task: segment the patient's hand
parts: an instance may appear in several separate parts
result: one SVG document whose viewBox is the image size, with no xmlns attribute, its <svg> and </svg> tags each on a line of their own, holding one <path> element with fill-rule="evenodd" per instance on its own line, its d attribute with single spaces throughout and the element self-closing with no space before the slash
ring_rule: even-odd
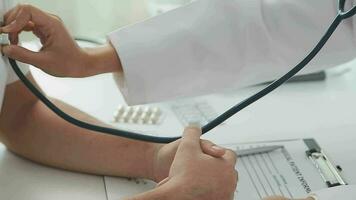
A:
<svg viewBox="0 0 356 200">
<path fill-rule="evenodd" d="M 232 200 L 234 197 L 238 176 L 237 172 L 235 168 L 237 156 L 232 150 L 226 150 L 223 156 L 216 158 L 215 156 L 207 155 L 202 148 L 202 143 L 200 139 L 201 135 L 201 129 L 190 127 L 185 130 L 183 137 L 176 149 L 176 144 L 172 144 L 175 156 L 170 168 L 167 178 L 160 182 L 156 188 L 143 194 L 128 199 L 131 200 L 161 199 L 178 200 Z"/>
<path fill-rule="evenodd" d="M 201 130 L 196 128 L 191 127 L 186 129 L 169 172 L 169 176 L 157 186 L 159 188 L 173 188 L 172 192 L 169 199 L 175 200 L 176 199 L 183 200 L 187 199 L 202 200 L 232 200 L 235 192 L 238 176 L 237 171 L 235 171 L 236 160 L 237 158 L 235 153 L 230 150 L 226 150 L 225 154 L 221 157 L 217 158 L 206 154 L 201 147 L 200 137 L 201 135 Z"/>
<path fill-rule="evenodd" d="M 50 14 L 30 5 L 19 5 L 5 14 L 4 18 L 5 22 L 5 26 L 1 28 L 1 33 L 9 33 L 11 45 L 3 47 L 2 51 L 7 56 L 16 60 L 33 65 L 52 75 L 62 77 L 85 77 L 108 72 L 120 71 L 121 64 L 115 51 L 111 45 L 89 50 L 80 48 L 71 36 L 62 22 L 57 16 Z M 19 41 L 19 34 L 24 31 L 30 31 L 39 38 L 42 44 L 42 49 L 38 52 L 33 52 L 21 47 L 17 45 Z"/>
<path fill-rule="evenodd" d="M 151 176 L 151 179 L 157 182 L 159 182 L 168 177 L 170 168 L 172 163 L 174 159 L 178 148 L 181 142 L 181 140 L 165 145 L 160 145 L 158 146 L 156 151 L 152 169 L 153 169 Z M 224 156 L 227 150 L 223 148 L 216 145 L 209 141 L 205 140 L 201 140 L 201 147 L 204 153 L 214 157 L 220 158 Z"/>
</svg>

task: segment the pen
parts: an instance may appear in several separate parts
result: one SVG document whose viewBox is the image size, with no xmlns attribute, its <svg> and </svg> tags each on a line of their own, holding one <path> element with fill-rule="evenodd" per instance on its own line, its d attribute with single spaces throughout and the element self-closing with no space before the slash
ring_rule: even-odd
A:
<svg viewBox="0 0 356 200">
<path fill-rule="evenodd" d="M 257 154 L 273 152 L 274 151 L 283 148 L 284 146 L 279 145 L 276 145 L 272 146 L 268 146 L 253 148 L 240 150 L 236 150 L 237 156 L 240 157 L 248 156 Z"/>
<path fill-rule="evenodd" d="M 288 83 L 303 82 L 323 81 L 325 81 L 327 77 L 327 75 L 325 71 L 321 71 L 323 72 L 312 73 L 303 75 L 299 75 L 292 78 L 288 81 Z M 263 84 L 257 84 L 260 85 L 270 84 L 272 83 L 270 80 L 269 82 L 261 83 Z"/>
</svg>

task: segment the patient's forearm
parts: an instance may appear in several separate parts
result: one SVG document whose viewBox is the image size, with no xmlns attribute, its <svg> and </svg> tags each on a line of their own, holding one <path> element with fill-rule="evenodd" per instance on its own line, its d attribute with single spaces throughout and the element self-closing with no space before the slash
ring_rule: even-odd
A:
<svg viewBox="0 0 356 200">
<path fill-rule="evenodd" d="M 150 168 L 154 149 L 152 144 L 142 143 L 121 138 L 108 136 L 91 132 L 78 128 L 67 123 L 57 117 L 40 103 L 36 103 L 33 107 L 28 110 L 27 116 L 18 130 L 16 130 L 17 133 L 12 135 L 10 148 L 17 153 L 30 159 L 44 164 L 65 169 L 97 174 L 118 176 L 137 177 L 143 177 L 148 178 L 147 176 L 150 172 L 146 171 Z"/>
<path fill-rule="evenodd" d="M 7 96 L 4 105 L 0 123 L 2 133 L 0 138 L 10 150 L 26 158 L 43 164 L 74 171 L 104 175 L 151 178 L 151 169 L 156 145 L 145 143 L 94 133 L 71 125 L 59 118 L 34 98 L 26 103 L 20 102 L 32 95 L 26 95 L 27 91 L 21 89 L 15 93 L 7 92 Z M 65 107 L 65 110 L 73 109 L 63 103 L 60 107 Z M 78 111 L 75 112 L 83 117 L 87 117 Z M 16 109 L 17 105 L 23 103 L 23 106 Z M 23 95 L 18 99 L 17 94 Z"/>
</svg>

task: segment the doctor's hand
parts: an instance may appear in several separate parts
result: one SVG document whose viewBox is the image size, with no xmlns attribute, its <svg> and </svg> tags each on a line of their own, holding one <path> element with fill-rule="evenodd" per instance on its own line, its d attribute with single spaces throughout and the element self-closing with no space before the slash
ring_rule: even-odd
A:
<svg viewBox="0 0 356 200">
<path fill-rule="evenodd" d="M 204 153 L 202 150 L 200 143 L 201 129 L 191 127 L 186 129 L 169 172 L 169 177 L 158 184 L 158 188 L 164 188 L 170 191 L 171 195 L 169 199 L 175 200 L 176 199 L 183 200 L 187 199 L 202 200 L 231 200 L 233 199 L 237 183 L 238 177 L 237 171 L 235 169 L 236 160 L 237 158 L 234 152 L 227 150 L 225 154 L 220 158 L 213 157 Z"/>
<path fill-rule="evenodd" d="M 30 5 L 20 5 L 7 12 L 4 17 L 5 26 L 1 28 L 1 33 L 8 33 L 11 44 L 2 48 L 2 52 L 7 56 L 16 60 L 33 65 L 52 75 L 62 77 L 85 77 L 108 72 L 118 71 L 121 65 L 116 54 L 114 49 L 109 45 L 94 49 L 81 49 L 71 36 L 62 22 L 57 16 L 50 14 Z M 41 40 L 42 47 L 39 52 L 33 52 L 18 45 L 19 41 L 19 34 L 24 31 L 30 31 Z"/>
</svg>

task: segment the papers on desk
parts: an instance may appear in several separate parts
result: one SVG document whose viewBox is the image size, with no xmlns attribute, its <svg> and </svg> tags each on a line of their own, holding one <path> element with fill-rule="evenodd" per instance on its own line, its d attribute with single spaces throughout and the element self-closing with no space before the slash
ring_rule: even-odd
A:
<svg viewBox="0 0 356 200">
<path fill-rule="evenodd" d="M 291 198 L 305 197 L 310 192 L 339 184 L 344 184 L 341 176 L 335 176 L 335 174 L 340 175 L 335 169 L 331 161 L 325 162 L 326 157 L 319 155 L 324 153 L 321 148 L 316 144 L 314 140 L 291 140 L 287 141 L 242 144 L 232 144 L 223 146 L 236 150 L 247 149 L 264 146 L 280 145 L 284 147 L 268 153 L 256 154 L 239 158 L 237 168 L 239 172 L 239 182 L 235 197 L 236 200 L 259 200 L 265 196 L 274 195 L 281 195 Z M 155 188 L 156 184 L 150 181 L 120 178 L 102 177 L 92 176 L 64 171 L 42 166 L 20 158 L 6 151 L 4 147 L 0 145 L 0 199 L 17 200 L 71 199 L 116 200 L 142 193 L 151 189 Z"/>
<path fill-rule="evenodd" d="M 308 157 L 306 152 L 312 150 L 306 143 L 307 140 L 295 140 L 291 141 L 287 141 L 268 143 L 255 144 L 235 145 L 227 146 L 231 148 L 248 148 L 267 145 L 283 145 L 284 148 L 268 153 L 258 154 L 240 158 L 237 168 L 240 174 L 240 180 L 235 199 L 239 199 L 258 200 L 263 198 L 263 197 L 276 195 L 283 196 L 293 199 L 302 197 L 306 197 L 310 193 L 328 187 L 328 186 L 322 175 L 320 170 L 316 166 Z"/>
<path fill-rule="evenodd" d="M 239 158 L 237 168 L 239 172 L 239 182 L 235 197 L 236 200 L 259 200 L 266 196 L 279 195 L 291 198 L 306 197 L 310 192 L 329 187 L 324 179 L 321 172 L 312 161 L 308 157 L 306 152 L 312 150 L 313 146 L 308 145 L 315 140 L 291 140 L 289 141 L 270 142 L 262 143 L 239 144 L 223 145 L 231 149 L 242 149 L 273 145 L 281 145 L 285 147 L 272 152 L 247 156 Z M 144 192 L 155 187 L 154 182 L 111 178 L 107 177 L 105 180 L 109 200 L 120 199 L 140 193 Z"/>
</svg>

